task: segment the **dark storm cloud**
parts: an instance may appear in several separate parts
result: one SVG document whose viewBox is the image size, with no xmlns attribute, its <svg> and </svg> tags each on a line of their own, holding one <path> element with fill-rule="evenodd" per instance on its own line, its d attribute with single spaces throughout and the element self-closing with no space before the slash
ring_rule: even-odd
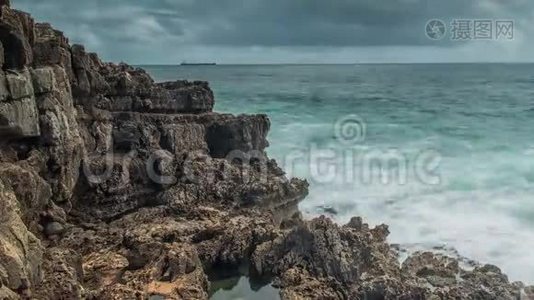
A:
<svg viewBox="0 0 534 300">
<path fill-rule="evenodd" d="M 215 47 L 349 47 L 372 46 L 420 46 L 431 45 L 450 47 L 451 43 L 444 42 L 437 45 L 424 36 L 424 26 L 429 19 L 438 18 L 448 22 L 453 18 L 512 18 L 517 20 L 519 25 L 523 21 L 532 19 L 534 3 L 529 0 L 501 1 L 495 0 L 260 0 L 73 0 L 12 0 L 15 7 L 31 12 L 39 20 L 49 21 L 67 33 L 74 42 L 81 42 L 110 57 L 143 51 L 146 47 L 173 49 L 198 46 Z"/>
<path fill-rule="evenodd" d="M 467 15 L 472 17 L 481 13 L 477 11 L 478 2 L 473 0 L 426 1 L 422 0 L 250 0 L 168 0 L 164 1 L 98 0 L 48 0 L 44 1 L 30 0 L 15 0 L 15 6 L 29 10 L 48 19 L 53 19 L 68 26 L 86 24 L 99 35 L 109 38 L 115 37 L 122 40 L 125 32 L 138 30 L 135 22 L 141 18 L 153 18 L 153 26 L 161 26 L 161 31 L 178 38 L 184 35 L 184 25 L 196 34 L 191 42 L 222 45 L 307 46 L 417 45 L 429 42 L 421 33 L 422 27 L 429 18 Z M 143 34 L 157 33 L 149 30 L 127 35 L 126 40 L 135 41 L 135 36 L 143 41 Z"/>
<path fill-rule="evenodd" d="M 198 37 L 202 43 L 232 45 L 297 46 L 357 46 L 380 45 L 412 45 L 424 43 L 426 39 L 421 34 L 421 26 L 428 20 L 427 5 L 421 1 L 403 1 L 397 0 L 389 1 L 363 0 L 355 1 L 341 0 L 335 1 L 313 0 L 275 0 L 267 1 L 253 0 L 248 2 L 227 0 L 222 8 L 227 13 L 222 15 L 216 14 L 212 16 L 214 24 L 219 24 L 218 28 L 205 28 Z M 197 5 L 206 4 L 206 0 L 200 0 Z"/>
</svg>

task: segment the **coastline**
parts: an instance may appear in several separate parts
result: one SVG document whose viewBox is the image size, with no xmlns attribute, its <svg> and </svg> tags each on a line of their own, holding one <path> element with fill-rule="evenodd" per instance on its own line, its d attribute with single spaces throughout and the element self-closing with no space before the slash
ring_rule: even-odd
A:
<svg viewBox="0 0 534 300">
<path fill-rule="evenodd" d="M 534 288 L 511 282 L 496 266 L 486 265 L 467 270 L 460 268 L 458 260 L 431 253 L 415 253 L 400 266 L 394 249 L 387 243 L 388 228 L 385 224 L 371 229 L 358 217 L 342 227 L 323 217 L 304 221 L 296 207 L 308 193 L 307 182 L 289 178 L 265 152 L 270 122 L 266 115 L 228 115 L 213 112 L 214 96 L 207 82 L 180 81 L 157 83 L 143 70 L 126 65 L 106 63 L 79 45 L 70 46 L 66 37 L 48 24 L 35 23 L 29 15 L 12 9 L 3 1 L 0 26 L 3 30 L 2 43 L 8 38 L 16 40 L 15 47 L 3 47 L 2 64 L 8 71 L 0 73 L 0 121 L 10 134 L 0 148 L 0 196 L 2 221 L 0 225 L 0 299 L 34 298 L 43 299 L 141 299 L 158 296 L 167 299 L 208 299 L 209 283 L 206 269 L 236 270 L 247 264 L 250 277 L 267 277 L 279 291 L 282 299 L 481 299 L 518 299 L 521 295 L 534 298 Z"/>
</svg>

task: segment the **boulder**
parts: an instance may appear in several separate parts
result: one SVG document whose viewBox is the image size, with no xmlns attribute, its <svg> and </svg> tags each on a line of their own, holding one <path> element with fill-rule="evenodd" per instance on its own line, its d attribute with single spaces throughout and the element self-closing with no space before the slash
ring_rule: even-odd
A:
<svg viewBox="0 0 534 300">
<path fill-rule="evenodd" d="M 447 278 L 452 278 L 455 282 L 457 274 L 461 271 L 457 260 L 441 255 L 434 254 L 429 252 L 425 252 L 423 253 L 416 253 L 404 261 L 402 267 L 403 272 L 416 276 L 424 278 L 438 277 Z"/>
</svg>

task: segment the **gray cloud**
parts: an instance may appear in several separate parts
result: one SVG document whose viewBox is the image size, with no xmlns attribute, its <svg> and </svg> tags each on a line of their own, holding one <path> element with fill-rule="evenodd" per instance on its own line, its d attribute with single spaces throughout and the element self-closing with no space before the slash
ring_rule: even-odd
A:
<svg viewBox="0 0 534 300">
<path fill-rule="evenodd" d="M 12 0 L 15 7 L 31 12 L 38 20 L 50 22 L 67 34 L 73 42 L 86 44 L 89 49 L 102 53 L 105 58 L 115 60 L 122 58 L 136 62 L 155 61 L 154 56 L 158 58 L 158 62 L 173 62 L 180 57 L 195 58 L 201 53 L 208 57 L 230 57 L 230 51 L 238 57 L 240 51 L 249 53 L 254 48 L 261 53 L 278 53 L 296 51 L 310 54 L 302 48 L 323 53 L 346 53 L 346 48 L 381 47 L 388 53 L 395 47 L 400 46 L 414 48 L 454 48 L 451 53 L 466 53 L 457 49 L 466 47 L 461 43 L 442 42 L 437 43 L 426 38 L 423 30 L 428 19 L 437 18 L 447 21 L 456 18 L 507 18 L 516 20 L 520 37 L 525 39 L 513 45 L 516 52 L 518 47 L 525 47 L 527 37 L 532 37 L 531 31 L 534 3 L 528 0 L 503 1 L 495 0 L 272 0 L 148 0 L 140 1 L 118 0 Z M 502 50 L 502 45 L 488 45 L 490 53 Z M 481 48 L 477 44 L 473 49 Z"/>
</svg>

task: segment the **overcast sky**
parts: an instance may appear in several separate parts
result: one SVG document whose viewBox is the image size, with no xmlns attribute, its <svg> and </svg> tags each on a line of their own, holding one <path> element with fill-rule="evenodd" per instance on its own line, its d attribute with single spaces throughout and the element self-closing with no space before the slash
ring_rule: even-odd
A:
<svg viewBox="0 0 534 300">
<path fill-rule="evenodd" d="M 104 60 L 123 61 L 134 64 L 174 64 L 182 62 L 255 63 L 344 63 L 367 62 L 534 62 L 534 1 L 529 0 L 244 0 L 12 0 L 12 6 L 31 13 L 37 21 L 51 23 L 66 34 L 72 43 L 83 43 L 89 51 L 98 52 Z M 495 40 L 495 31 L 492 40 L 452 41 L 451 22 L 455 19 L 498 19 L 514 21 L 514 40 Z M 425 33 L 425 26 L 430 19 L 441 19 L 446 23 L 448 32 L 442 40 L 430 40 Z"/>
</svg>

